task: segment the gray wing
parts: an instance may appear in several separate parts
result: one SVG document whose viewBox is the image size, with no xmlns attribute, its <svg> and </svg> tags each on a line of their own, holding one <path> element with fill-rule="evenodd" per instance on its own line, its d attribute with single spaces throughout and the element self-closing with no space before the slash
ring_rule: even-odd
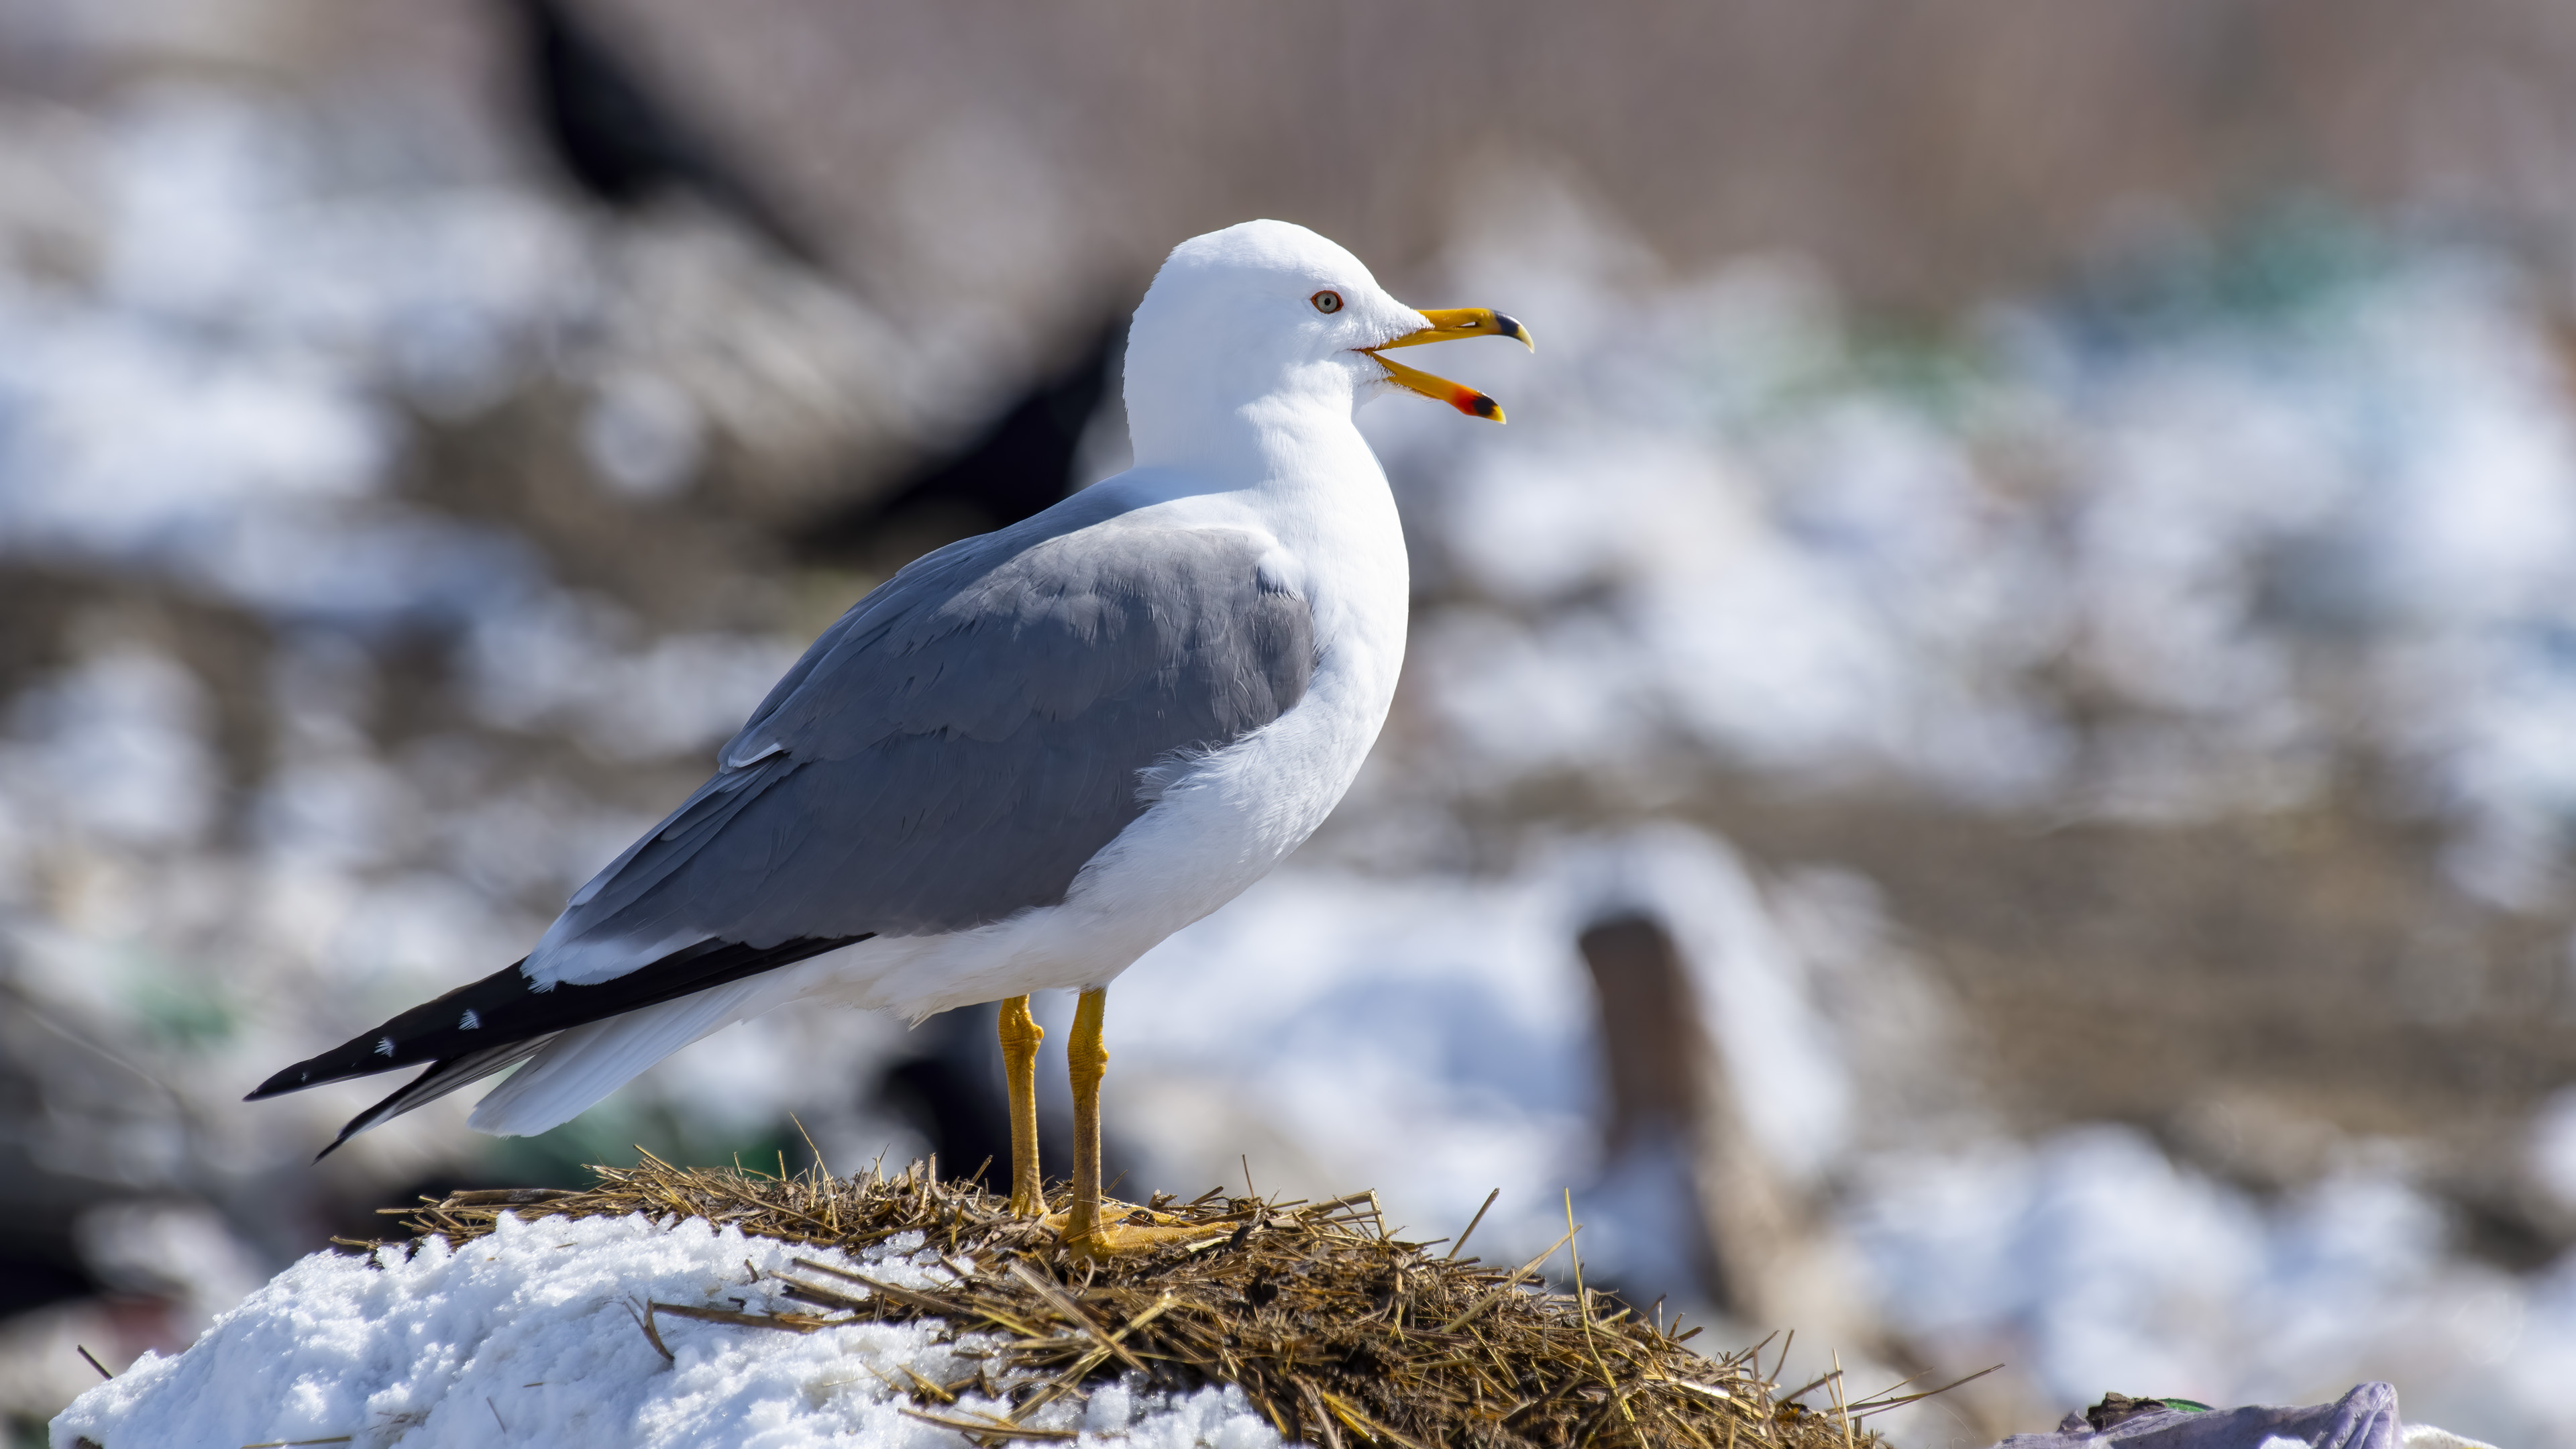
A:
<svg viewBox="0 0 2576 1449">
<path fill-rule="evenodd" d="M 1308 604 L 1262 572 L 1263 539 L 1244 531 L 1145 527 L 1113 512 L 1114 503 L 1081 495 L 1055 511 L 925 557 L 858 603 L 807 651 L 720 754 L 721 771 L 656 830 L 577 893 L 548 942 L 715 940 L 764 947 L 784 941 L 961 930 L 1062 900 L 1081 866 L 1142 812 L 1139 772 L 1176 752 L 1218 748 L 1275 719 L 1302 698 L 1316 660 Z"/>
</svg>

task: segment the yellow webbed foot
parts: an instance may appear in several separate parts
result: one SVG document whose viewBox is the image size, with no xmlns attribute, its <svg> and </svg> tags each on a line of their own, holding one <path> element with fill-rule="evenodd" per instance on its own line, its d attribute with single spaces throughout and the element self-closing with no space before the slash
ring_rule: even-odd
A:
<svg viewBox="0 0 2576 1449">
<path fill-rule="evenodd" d="M 1049 1214 L 1045 1220 L 1077 1258 L 1096 1260 L 1143 1254 L 1165 1246 L 1207 1241 L 1229 1235 L 1236 1228 L 1235 1224 L 1183 1224 L 1142 1208 L 1113 1202 L 1103 1204 L 1100 1219 L 1087 1232 L 1075 1226 L 1076 1213 Z M 1140 1216 L 1163 1220 L 1150 1222 L 1129 1221 Z"/>
</svg>

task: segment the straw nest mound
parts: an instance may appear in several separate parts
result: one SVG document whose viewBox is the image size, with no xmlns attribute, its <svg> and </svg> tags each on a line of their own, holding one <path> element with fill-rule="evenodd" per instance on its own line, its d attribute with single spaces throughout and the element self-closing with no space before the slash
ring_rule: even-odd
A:
<svg viewBox="0 0 2576 1449">
<path fill-rule="evenodd" d="M 942 1254 L 950 1277 L 938 1291 L 899 1288 L 803 1258 L 781 1293 L 815 1311 L 759 1316 L 688 1304 L 650 1304 L 643 1326 L 659 1313 L 802 1332 L 858 1321 L 941 1319 L 953 1332 L 1001 1335 L 1018 1388 L 1010 1417 L 967 1413 L 957 1399 L 992 1384 L 986 1373 L 948 1385 L 913 1376 L 911 1412 L 989 1445 L 1075 1436 L 1018 1422 L 1044 1403 L 1129 1374 L 1164 1389 L 1236 1384 L 1291 1442 L 1407 1446 L 1774 1446 L 1852 1449 L 1879 1441 L 1857 1421 L 1919 1395 L 1847 1404 L 1833 1379 L 1785 1393 L 1761 1368 L 1761 1347 L 1709 1358 L 1685 1346 L 1695 1332 L 1648 1321 L 1596 1291 L 1554 1293 L 1534 1279 L 1544 1259 L 1502 1268 L 1429 1245 L 1391 1237 L 1371 1192 L 1324 1202 L 1276 1202 L 1211 1192 L 1186 1204 L 1164 1196 L 1116 1211 L 1210 1228 L 1209 1238 L 1105 1265 L 1075 1261 L 1047 1228 L 1009 1216 L 1004 1199 L 920 1165 L 894 1176 L 876 1170 L 851 1179 L 676 1168 L 650 1159 L 634 1169 L 599 1168 L 591 1189 L 466 1192 L 399 1212 L 414 1232 L 464 1242 L 489 1232 L 500 1215 L 696 1217 L 774 1239 L 856 1251 L 911 1230 Z"/>
</svg>

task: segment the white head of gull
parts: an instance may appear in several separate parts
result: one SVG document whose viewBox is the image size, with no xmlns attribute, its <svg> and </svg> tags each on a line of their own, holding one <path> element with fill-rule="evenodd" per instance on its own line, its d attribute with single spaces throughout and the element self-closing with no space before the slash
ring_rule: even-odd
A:
<svg viewBox="0 0 2576 1449">
<path fill-rule="evenodd" d="M 535 1134 L 565 1122 L 665 1056 L 714 1030 L 790 1003 L 816 998 L 911 1016 L 997 999 L 1013 1120 L 1013 1210 L 1044 1214 L 1035 1120 L 1033 990 L 1081 992 L 1069 1055 L 1076 1107 L 1075 1175 L 1060 1231 L 1087 1255 L 1143 1248 L 1165 1235 L 1102 1213 L 1097 1108 L 1106 986 L 1142 954 L 1256 882 L 1316 829 L 1349 787 L 1385 719 L 1401 665 L 1408 599 L 1407 559 L 1386 478 L 1353 422 L 1356 404 L 1384 391 L 1410 390 L 1499 423 L 1501 410 L 1481 393 L 1386 360 L 1383 350 L 1481 334 L 1530 339 L 1513 319 L 1482 309 L 1419 312 L 1392 299 L 1351 253 L 1303 227 L 1257 220 L 1186 241 L 1169 256 L 1133 318 L 1124 391 L 1137 465 L 1023 522 L 934 551 L 868 594 L 817 639 L 720 753 L 718 773 L 576 894 L 526 958 L 272 1077 L 252 1098 L 423 1063 L 423 1075 L 349 1123 L 332 1145 L 485 1076 L 520 1067 L 478 1104 L 469 1125 L 493 1134 Z"/>
</svg>

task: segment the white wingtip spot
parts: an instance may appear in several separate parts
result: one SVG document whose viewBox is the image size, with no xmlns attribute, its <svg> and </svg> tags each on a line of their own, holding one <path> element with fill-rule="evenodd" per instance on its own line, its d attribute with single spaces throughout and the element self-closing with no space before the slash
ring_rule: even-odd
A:
<svg viewBox="0 0 2576 1449">
<path fill-rule="evenodd" d="M 389 1057 L 394 1056 L 395 1048 L 393 1040 L 388 1036 L 380 1039 L 375 1049 L 376 1053 Z"/>
<path fill-rule="evenodd" d="M 471 1009 L 467 1009 L 462 1014 L 459 1024 L 459 1030 L 472 1030 L 479 1029 L 482 1023 L 477 1012 Z"/>
</svg>

